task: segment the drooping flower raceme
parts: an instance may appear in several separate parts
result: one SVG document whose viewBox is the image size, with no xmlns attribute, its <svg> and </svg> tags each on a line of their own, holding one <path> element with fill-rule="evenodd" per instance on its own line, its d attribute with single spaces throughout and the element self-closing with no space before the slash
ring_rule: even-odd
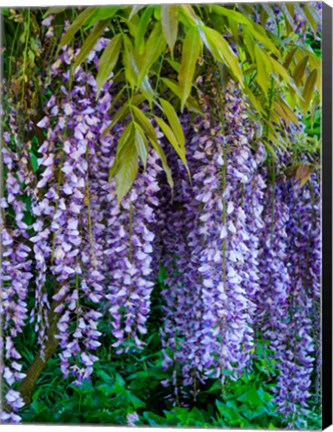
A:
<svg viewBox="0 0 333 432">
<path fill-rule="evenodd" d="M 262 189 L 266 186 L 257 172 L 258 166 L 247 138 L 251 134 L 245 112 L 246 108 L 236 91 L 232 86 L 225 95 L 226 113 L 223 132 L 220 127 L 214 129 L 208 120 L 203 120 L 188 131 L 187 158 L 192 177 L 191 184 L 184 167 L 179 162 L 175 171 L 177 181 L 173 202 L 168 204 L 161 212 L 171 215 L 161 234 L 164 245 L 164 265 L 169 276 L 166 281 L 167 288 L 162 292 L 165 300 L 165 315 L 162 337 L 165 349 L 164 366 L 181 367 L 182 386 L 191 388 L 192 396 L 196 396 L 198 385 L 210 376 L 223 378 L 224 370 L 242 371 L 248 362 L 250 350 L 253 346 L 253 334 L 252 323 L 255 306 L 253 301 L 258 288 L 258 280 L 256 254 L 252 249 L 258 248 L 258 236 L 263 226 L 261 219 L 262 204 L 257 202 L 263 199 Z M 173 384 L 178 398 L 177 372 Z M 258 222 L 247 225 L 248 220 L 252 222 L 254 213 Z"/>
<path fill-rule="evenodd" d="M 27 304 L 29 289 L 29 283 L 33 276 L 32 270 L 31 249 L 28 241 L 29 237 L 28 231 L 30 227 L 25 221 L 31 177 L 27 165 L 27 151 L 23 149 L 21 155 L 11 150 L 12 140 L 18 145 L 17 134 L 14 126 L 11 134 L 5 131 L 3 139 L 6 145 L 2 150 L 5 169 L 5 180 L 6 194 L 1 200 L 1 213 L 0 217 L 2 230 L 1 295 L 2 336 L 1 341 L 1 350 L 3 361 L 1 365 L 1 371 L 5 386 L 9 387 L 5 394 L 5 400 L 8 407 L 6 411 L 1 411 L 1 421 L 8 423 L 16 423 L 21 420 L 17 412 L 24 404 L 20 394 L 11 388 L 17 381 L 21 381 L 25 376 L 22 370 L 21 355 L 16 348 L 15 344 L 17 336 L 22 333 L 28 316 Z M 10 120 L 11 124 L 16 118 L 12 115 Z"/>
</svg>

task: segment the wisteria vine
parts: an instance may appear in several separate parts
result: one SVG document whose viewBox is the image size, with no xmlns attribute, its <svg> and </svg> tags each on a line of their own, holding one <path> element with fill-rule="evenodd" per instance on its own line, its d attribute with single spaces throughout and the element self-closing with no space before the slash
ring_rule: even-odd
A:
<svg viewBox="0 0 333 432">
<path fill-rule="evenodd" d="M 117 144 L 126 124 L 119 122 L 107 135 L 102 134 L 110 121 L 110 108 L 118 89 L 111 76 L 97 98 L 97 86 L 93 74 L 81 66 L 71 72 L 70 65 L 79 50 L 65 45 L 58 60 L 44 76 L 46 93 L 52 94 L 43 105 L 44 115 L 37 124 L 44 137 L 38 148 L 38 167 L 34 169 L 28 147 L 19 144 L 15 113 L 9 113 L 10 132 L 4 132 L 5 195 L 1 201 L 2 241 L 3 248 L 1 276 L 3 328 L 2 349 L 5 361 L 1 371 L 5 385 L 5 407 L 0 414 L 2 422 L 20 422 L 19 409 L 25 404 L 18 386 L 26 377 L 14 342 L 27 324 L 33 325 L 37 336 L 39 355 L 45 361 L 45 351 L 50 339 L 51 318 L 56 324 L 55 337 L 63 376 L 70 376 L 78 386 L 93 373 L 103 332 L 101 322 L 108 322 L 111 348 L 117 355 L 144 348 L 153 289 L 159 267 L 165 268 L 166 276 L 161 294 L 163 303 L 163 322 L 160 330 L 163 353 L 163 368 L 170 371 L 170 378 L 162 383 L 170 390 L 169 398 L 176 405 L 186 405 L 197 398 L 204 384 L 211 378 L 220 380 L 221 392 L 228 379 L 235 380 L 252 367 L 257 342 L 261 337 L 269 347 L 269 358 L 276 363 L 277 379 L 274 400 L 289 427 L 303 426 L 301 415 L 306 413 L 312 384 L 319 396 L 321 359 L 319 314 L 321 259 L 320 204 L 320 181 L 318 173 L 312 173 L 305 185 L 284 173 L 291 156 L 281 151 L 277 162 L 269 164 L 264 144 L 256 135 L 256 125 L 249 119 L 246 98 L 231 79 L 223 92 L 223 114 L 217 123 L 210 115 L 210 101 L 202 99 L 204 114 L 193 121 L 186 111 L 181 120 L 185 132 L 188 170 L 169 146 L 161 140 L 172 170 L 175 187 L 173 192 L 168 185 L 157 154 L 150 148 L 145 168 L 140 162 L 138 174 L 129 193 L 118 205 L 115 178 L 109 179 L 109 172 L 116 158 Z M 88 58 L 88 65 L 99 68 L 99 51 L 107 46 L 108 39 L 100 38 Z M 33 307 L 28 307 L 28 295 L 34 295 Z M 32 223 L 24 221 L 28 212 L 32 217 Z M 138 418 L 134 415 L 127 421 L 132 424 Z M 154 124 L 158 138 L 162 136 Z"/>
</svg>

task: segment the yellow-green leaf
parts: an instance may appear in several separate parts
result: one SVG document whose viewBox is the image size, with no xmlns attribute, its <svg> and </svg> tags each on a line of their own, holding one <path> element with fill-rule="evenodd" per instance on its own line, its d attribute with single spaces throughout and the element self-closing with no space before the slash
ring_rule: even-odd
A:
<svg viewBox="0 0 333 432">
<path fill-rule="evenodd" d="M 284 100 L 280 96 L 277 98 L 278 102 L 286 114 L 288 118 L 288 121 L 294 123 L 294 124 L 298 124 L 299 122 L 299 120 L 296 114 Z"/>
<path fill-rule="evenodd" d="M 297 86 L 299 86 L 300 85 L 304 75 L 306 69 L 307 63 L 309 59 L 309 56 L 305 56 L 296 66 L 293 73 L 293 78 Z"/>
<path fill-rule="evenodd" d="M 134 116 L 145 132 L 151 143 L 161 160 L 163 168 L 166 174 L 168 182 L 172 189 L 174 185 L 172 177 L 171 170 L 169 166 L 164 152 L 158 142 L 156 133 L 154 128 L 151 123 L 146 116 L 141 110 L 134 106 L 133 105 L 132 109 Z"/>
<path fill-rule="evenodd" d="M 181 66 L 178 77 L 181 96 L 181 105 L 182 111 L 191 91 L 194 76 L 196 63 L 201 51 L 201 44 L 202 44 L 199 32 L 196 27 L 191 27 L 187 32 L 185 39 L 183 43 L 182 52 L 182 57 Z"/>
<path fill-rule="evenodd" d="M 135 136 L 135 144 L 137 152 L 144 166 L 145 169 L 146 167 L 147 160 L 148 154 L 148 144 L 145 136 L 143 131 L 141 127 L 138 123 L 134 122 Z"/>
<path fill-rule="evenodd" d="M 162 106 L 164 113 L 168 119 L 169 123 L 172 128 L 174 133 L 181 148 L 185 150 L 185 139 L 183 130 L 175 110 L 173 106 L 167 101 L 161 98 L 159 100 Z"/>
<path fill-rule="evenodd" d="M 315 16 L 317 15 L 316 11 L 312 5 L 308 3 L 305 3 L 303 9 L 306 16 L 311 26 L 314 33 L 315 34 L 317 34 L 318 27 L 318 23 L 316 19 L 317 18 L 319 18 Z"/>
<path fill-rule="evenodd" d="M 161 29 L 160 23 L 157 23 L 154 28 L 149 37 L 146 44 L 143 55 L 141 56 L 139 68 L 138 81 L 138 86 L 140 86 L 143 80 L 148 73 L 151 66 L 159 57 L 165 48 L 166 44 Z"/>
<path fill-rule="evenodd" d="M 251 59 L 254 64 L 255 60 L 255 56 L 254 49 L 256 45 L 257 44 L 252 35 L 252 33 L 251 35 L 245 27 L 243 30 L 243 34 L 244 44 L 250 55 Z"/>
<path fill-rule="evenodd" d="M 184 156 L 184 154 L 182 153 L 176 138 L 172 130 L 168 124 L 162 119 L 155 115 L 153 116 L 160 127 L 166 137 L 177 153 L 178 154 Z"/>
<path fill-rule="evenodd" d="M 131 10 L 130 14 L 128 18 L 130 21 L 132 17 L 139 12 L 142 8 L 147 7 L 144 5 L 134 5 L 131 9 Z"/>
<path fill-rule="evenodd" d="M 100 65 L 98 73 L 96 78 L 97 88 L 97 95 L 100 91 L 109 77 L 115 66 L 117 62 L 120 50 L 122 37 L 121 34 L 116 34 L 111 40 L 108 44 L 103 53 L 100 59 Z"/>
<path fill-rule="evenodd" d="M 85 29 L 86 29 L 92 26 L 98 22 L 104 20 L 112 18 L 119 10 L 124 9 L 124 6 L 99 6 L 101 7 L 97 7 L 93 14 L 85 21 Z"/>
<path fill-rule="evenodd" d="M 234 10 L 225 8 L 225 7 L 218 5 L 213 5 L 212 8 L 212 12 L 217 14 L 218 15 L 222 15 L 232 19 L 233 20 L 239 23 L 245 24 L 251 27 L 253 27 L 253 25 L 251 21 L 244 15 Z"/>
<path fill-rule="evenodd" d="M 74 64 L 74 69 L 80 65 L 82 61 L 86 60 L 85 59 L 94 47 L 96 44 L 99 38 L 103 32 L 109 21 L 105 20 L 98 23 L 91 32 L 87 38 L 84 42 L 81 48 L 79 53 L 76 58 Z"/>
<path fill-rule="evenodd" d="M 56 6 L 57 7 L 52 7 L 48 8 L 46 12 L 43 17 L 45 18 L 46 17 L 52 14 L 52 15 L 60 13 L 66 10 L 66 7 L 62 7 Z"/>
<path fill-rule="evenodd" d="M 87 19 L 95 12 L 96 8 L 94 7 L 88 7 L 75 19 L 73 23 L 68 29 L 62 38 L 61 42 L 60 43 L 60 48 L 69 43 L 73 38 L 75 34 L 84 24 Z"/>
<path fill-rule="evenodd" d="M 256 63 L 257 71 L 256 80 L 259 85 L 267 96 L 270 84 L 270 77 L 269 75 L 270 71 L 267 67 L 267 63 L 261 49 L 260 49 L 256 44 L 254 48 Z"/>
<path fill-rule="evenodd" d="M 195 98 L 190 95 L 187 100 L 185 104 L 189 110 L 199 114 L 203 114 L 203 113 L 200 107 Z M 166 78 L 162 78 L 161 80 L 168 86 L 173 93 L 181 99 L 181 95 L 180 88 L 177 83 L 170 79 Z"/>
<path fill-rule="evenodd" d="M 285 59 L 283 66 L 287 69 L 288 69 L 295 54 L 298 48 L 297 46 L 293 48 L 292 48 L 288 53 Z"/>
<path fill-rule="evenodd" d="M 123 131 L 123 132 L 117 144 L 116 155 L 116 156 L 112 165 L 110 168 L 109 173 L 109 182 L 110 182 L 113 176 L 118 172 L 119 164 L 119 157 L 122 150 L 132 135 L 133 133 L 133 123 L 131 122 L 127 124 L 127 125 Z"/>
<path fill-rule="evenodd" d="M 176 61 L 172 60 L 168 58 L 166 60 L 174 70 L 178 73 L 179 73 L 181 65 Z"/>
<path fill-rule="evenodd" d="M 136 86 L 137 80 L 137 65 L 135 59 L 133 47 L 129 38 L 127 35 L 123 35 L 124 45 L 123 56 L 123 60 L 125 68 L 125 75 L 127 80 L 130 84 L 133 89 Z"/>
<path fill-rule="evenodd" d="M 147 30 L 153 11 L 153 7 L 149 6 L 144 10 L 139 22 L 137 34 L 135 40 L 135 47 L 139 54 L 143 53 L 144 45 L 144 36 Z"/>
<path fill-rule="evenodd" d="M 107 133 L 111 131 L 111 130 L 115 125 L 118 121 L 125 117 L 129 112 L 129 108 L 128 104 L 125 104 L 119 109 L 113 117 L 111 122 L 105 129 L 103 133 L 103 138 L 105 137 Z"/>
<path fill-rule="evenodd" d="M 190 24 L 188 25 L 195 26 L 202 22 L 201 21 L 196 14 L 193 8 L 190 4 L 184 4 L 180 5 L 180 10 L 183 18 L 185 18 L 185 24 Z"/>
<path fill-rule="evenodd" d="M 138 156 L 135 145 L 131 136 L 130 136 L 128 140 L 124 146 L 119 156 L 119 165 L 118 170 L 116 174 L 116 189 L 118 201 L 118 205 L 126 194 L 128 193 L 136 177 L 138 170 Z"/>
<path fill-rule="evenodd" d="M 249 33 L 250 31 L 255 39 L 256 39 L 269 49 L 271 51 L 278 56 L 280 55 L 279 51 L 276 46 L 273 42 L 267 35 L 264 29 L 259 25 L 255 23 L 253 27 L 248 27 Z"/>
<path fill-rule="evenodd" d="M 186 158 L 184 150 L 180 147 L 174 134 L 172 130 L 167 123 L 166 123 L 160 118 L 154 115 L 154 117 L 156 121 L 160 127 L 165 136 L 168 140 L 182 161 L 187 169 L 189 175 L 189 170 L 187 164 Z"/>
<path fill-rule="evenodd" d="M 178 32 L 178 5 L 161 5 L 161 16 L 162 28 L 165 39 L 172 53 L 177 38 Z"/>
<path fill-rule="evenodd" d="M 245 87 L 244 91 L 247 95 L 254 108 L 259 112 L 257 113 L 263 113 L 263 106 L 257 99 L 249 87 Z"/>
<path fill-rule="evenodd" d="M 278 61 L 271 57 L 269 57 L 271 65 L 272 65 L 273 72 L 278 76 L 278 75 L 282 77 L 286 82 L 286 83 L 290 83 L 290 77 L 287 70 L 281 65 Z"/>
<path fill-rule="evenodd" d="M 243 81 L 242 72 L 237 57 L 232 50 L 229 44 L 219 32 L 206 26 L 202 27 L 205 36 L 204 41 L 207 47 L 212 53 L 216 60 L 225 64 L 228 66 L 234 76 L 239 82 L 242 87 L 243 85 Z"/>
<path fill-rule="evenodd" d="M 303 94 L 303 98 L 304 102 L 303 107 L 304 105 L 304 110 L 307 111 L 314 93 L 314 88 L 317 80 L 317 76 L 318 72 L 315 68 L 310 74 L 307 79 L 304 87 Z"/>
</svg>

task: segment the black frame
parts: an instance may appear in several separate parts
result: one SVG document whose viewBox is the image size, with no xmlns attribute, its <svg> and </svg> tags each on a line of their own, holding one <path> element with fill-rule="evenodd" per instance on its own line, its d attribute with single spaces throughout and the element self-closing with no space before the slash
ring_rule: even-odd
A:
<svg viewBox="0 0 333 432">
<path fill-rule="evenodd" d="M 332 8 L 323 2 L 322 19 L 322 75 L 323 79 L 322 122 L 322 363 L 322 429 L 326 428 L 332 425 L 332 102 L 332 57 L 333 53 L 332 40 Z"/>
</svg>

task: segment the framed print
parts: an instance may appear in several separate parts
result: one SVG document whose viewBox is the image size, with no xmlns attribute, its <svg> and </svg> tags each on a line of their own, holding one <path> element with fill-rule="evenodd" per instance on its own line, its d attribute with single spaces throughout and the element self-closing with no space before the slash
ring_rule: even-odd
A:
<svg viewBox="0 0 333 432">
<path fill-rule="evenodd" d="M 129 426 L 258 429 L 320 430 L 332 425 L 332 9 L 323 2 L 275 2 L 233 3 L 217 3 L 28 7 L 1 7 L 2 31 L 1 56 L 1 298 L 1 423 L 6 424 Z"/>
</svg>

